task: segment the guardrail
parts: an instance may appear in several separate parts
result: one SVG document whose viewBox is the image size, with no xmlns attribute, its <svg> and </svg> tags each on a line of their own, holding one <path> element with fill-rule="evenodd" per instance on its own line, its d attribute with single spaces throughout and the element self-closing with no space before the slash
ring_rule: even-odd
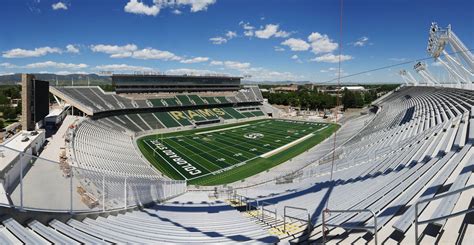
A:
<svg viewBox="0 0 474 245">
<path fill-rule="evenodd" d="M 265 217 L 264 213 L 265 211 L 274 215 L 275 216 L 275 220 L 279 219 L 278 218 L 277 214 L 277 210 L 276 207 L 274 211 L 273 211 L 265 208 L 265 206 L 273 205 L 273 204 L 266 202 L 261 202 L 261 216 L 262 222 L 265 222 Z"/>
<path fill-rule="evenodd" d="M 256 210 L 258 210 L 259 206 L 259 201 L 257 199 L 251 198 L 245 198 L 246 207 L 246 211 L 251 211 L 253 206 Z M 253 200 L 256 204 L 256 206 L 252 204 L 252 202 Z"/>
<path fill-rule="evenodd" d="M 234 191 L 233 194 L 231 194 L 233 198 L 228 198 L 230 199 L 238 201 L 239 206 L 242 206 L 246 197 L 241 195 L 237 194 L 237 191 Z"/>
<path fill-rule="evenodd" d="M 434 197 L 421 200 L 415 203 L 415 243 L 418 245 L 419 243 L 419 233 L 418 226 L 422 224 L 430 223 L 435 221 L 447 219 L 465 214 L 467 213 L 474 212 L 474 208 L 468 209 L 454 213 L 422 221 L 419 221 L 418 218 L 419 213 L 418 212 L 418 206 L 419 204 L 429 202 L 440 199 L 459 193 L 463 192 L 467 190 L 472 189 L 474 188 L 474 185 L 470 185 L 465 187 L 464 187 L 457 190 L 444 193 Z"/>
<path fill-rule="evenodd" d="M 135 176 L 79 167 L 70 163 L 71 159 L 64 159 L 68 154 L 63 154 L 60 162 L 53 161 L 35 156 L 31 154 L 0 145 L 0 151 L 3 152 L 0 161 L 10 162 L 9 166 L 0 172 L 0 179 L 7 191 L 1 198 L 5 201 L 0 201 L 0 206 L 14 208 L 19 210 L 77 214 L 84 213 L 105 212 L 132 208 L 154 202 L 161 202 L 179 195 L 186 191 L 186 181 L 162 179 L 158 176 Z M 47 184 L 42 176 L 48 170 Z"/>
<path fill-rule="evenodd" d="M 322 221 L 323 243 L 326 244 L 326 227 L 337 227 L 347 229 L 354 229 L 373 230 L 374 232 L 374 240 L 375 244 L 378 244 L 377 235 L 377 233 L 378 229 L 376 216 L 374 212 L 369 209 L 365 209 L 343 210 L 335 210 L 325 209 L 324 211 L 323 209 Z M 331 224 L 327 224 L 326 221 L 326 214 L 335 213 L 360 213 L 362 212 L 366 212 L 370 213 L 374 220 L 374 225 L 372 226 L 348 226 L 341 224 L 342 225 Z"/>
<path fill-rule="evenodd" d="M 284 206 L 283 227 L 284 225 L 283 229 L 286 233 L 286 219 L 287 217 L 293 219 L 304 222 L 307 222 L 308 236 L 311 232 L 312 225 L 311 222 L 311 216 L 308 210 L 309 209 L 297 207 L 291 206 Z M 288 215 L 286 210 L 288 209 L 298 210 L 305 211 L 306 211 L 307 215 L 307 220 L 302 218 Z"/>
</svg>

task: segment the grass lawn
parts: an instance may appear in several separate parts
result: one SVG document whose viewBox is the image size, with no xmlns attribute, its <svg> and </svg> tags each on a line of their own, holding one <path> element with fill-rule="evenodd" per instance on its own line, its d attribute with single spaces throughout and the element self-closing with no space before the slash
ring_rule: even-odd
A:
<svg viewBox="0 0 474 245">
<path fill-rule="evenodd" d="M 173 179 L 186 179 L 188 184 L 205 185 L 220 185 L 241 180 L 276 166 L 304 152 L 331 135 L 340 126 L 333 124 L 273 119 L 264 119 L 248 122 L 223 125 L 207 128 L 169 133 L 168 134 L 147 136 L 138 139 L 138 146 L 145 157 L 159 170 Z"/>
</svg>

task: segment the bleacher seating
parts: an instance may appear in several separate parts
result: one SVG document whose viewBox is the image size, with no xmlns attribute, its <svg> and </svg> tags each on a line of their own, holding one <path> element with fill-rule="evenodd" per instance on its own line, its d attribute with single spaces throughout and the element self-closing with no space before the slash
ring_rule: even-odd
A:
<svg viewBox="0 0 474 245">
<path fill-rule="evenodd" d="M 473 182 L 474 152 L 468 131 L 474 127 L 472 123 L 468 126 L 468 114 L 473 115 L 472 109 L 474 92 L 456 89 L 441 89 L 421 87 L 409 87 L 400 90 L 379 103 L 380 113 L 358 135 L 347 142 L 342 148 L 342 153 L 334 163 L 335 169 L 332 181 L 330 177 L 331 164 L 311 166 L 298 173 L 291 183 L 275 185 L 275 181 L 246 192 L 247 197 L 270 203 L 266 208 L 282 213 L 284 206 L 294 206 L 306 208 L 310 211 L 313 231 L 310 235 L 303 232 L 292 236 L 299 237 L 292 242 L 308 239 L 313 242 L 322 242 L 322 211 L 328 205 L 329 209 L 346 210 L 368 209 L 376 213 L 379 241 L 391 242 L 414 243 L 414 202 L 427 199 L 444 192 L 459 189 Z M 425 219 L 433 218 L 453 213 L 461 195 L 468 195 L 467 204 L 472 200 L 468 193 L 447 197 L 441 202 L 437 201 L 429 202 L 419 205 L 419 214 Z M 330 243 L 365 243 L 373 240 L 373 231 L 363 232 L 354 232 L 348 228 L 330 228 L 327 238 Z M 327 223 L 349 227 L 364 226 L 369 227 L 374 225 L 371 215 L 367 213 L 336 213 L 327 218 Z M 423 224 L 419 230 L 427 232 L 421 236 L 421 240 L 431 243 L 438 239 L 449 240 L 444 234 L 454 234 L 454 241 L 465 233 L 452 233 L 463 225 L 462 217 L 455 227 L 445 227 L 446 220 L 433 221 L 432 225 L 439 227 L 437 232 Z M 473 220 L 464 222 L 464 226 L 468 224 Z M 293 238 L 286 236 L 289 241 Z"/>
<path fill-rule="evenodd" d="M 180 101 L 181 105 L 186 106 L 193 105 L 195 104 L 191 102 L 190 98 L 186 95 L 177 95 L 176 98 Z"/>
<path fill-rule="evenodd" d="M 125 131 L 139 132 L 165 128 L 169 128 L 185 126 L 191 126 L 196 123 L 219 119 L 220 118 L 227 120 L 251 118 L 264 116 L 264 114 L 259 107 L 244 108 L 245 111 L 239 112 L 240 108 L 226 107 L 211 108 L 191 110 L 174 111 L 151 113 L 133 113 L 107 117 L 99 119 L 97 121 L 115 128 L 119 127 L 120 130 Z"/>
<path fill-rule="evenodd" d="M 374 243 L 374 231 L 369 227 L 376 227 L 378 243 L 397 244 L 415 244 L 415 218 L 425 220 L 456 213 L 473 207 L 473 190 L 418 204 L 418 217 L 415 217 L 415 203 L 474 184 L 474 91 L 450 88 L 418 87 L 404 87 L 377 102 L 378 112 L 347 120 L 338 132 L 337 139 L 331 138 L 277 168 L 281 174 L 265 173 L 276 178 L 236 191 L 246 197 L 247 204 L 258 206 L 265 202 L 266 210 L 276 210 L 275 216 L 262 214 L 258 209 L 242 213 L 225 204 L 198 204 L 193 203 L 161 204 L 139 210 L 77 218 L 56 219 L 40 222 L 32 218 L 21 223 L 12 218 L 4 217 L 0 229 L 1 244 L 82 243 L 275 243 L 280 239 L 284 243 L 322 243 L 323 210 L 369 210 L 375 213 L 376 225 L 371 214 L 362 212 L 334 213 L 325 217 L 325 223 L 342 227 L 328 226 L 325 235 L 326 242 L 331 244 Z M 197 108 L 190 111 L 199 115 L 191 118 L 188 111 L 170 111 L 124 114 L 96 119 L 84 119 L 74 131 L 72 160 L 74 166 L 84 170 L 77 174 L 90 181 L 82 184 L 94 195 L 100 196 L 101 173 L 116 174 L 118 179 L 108 178 L 107 195 L 108 205 L 124 205 L 114 198 L 123 192 L 121 176 L 126 175 L 137 196 L 148 195 L 150 186 L 159 186 L 166 179 L 136 153 L 131 136 L 124 134 L 125 130 L 136 132 L 190 125 L 201 120 L 214 120 L 219 117 L 228 120 L 264 115 L 258 106 L 227 106 L 217 107 L 223 111 L 222 115 L 199 113 Z M 474 230 L 473 214 L 462 214 L 456 218 L 437 220 L 419 226 L 421 244 L 471 244 Z M 286 218 L 288 230 L 282 231 L 285 206 L 299 207 L 308 210 L 311 222 L 309 231 L 306 223 Z M 223 103 L 220 96 L 187 96 L 172 98 L 178 105 Z M 227 103 L 242 102 L 263 99 L 250 86 L 232 97 L 226 96 Z M 102 110 L 120 105 L 104 98 L 84 100 L 84 104 Z M 332 161 L 317 161 L 332 153 L 333 144 L 338 145 Z M 308 213 L 291 214 L 305 219 Z M 79 96 L 77 90 L 69 90 L 72 96 Z M 293 172 L 285 172 L 296 167 L 305 166 Z M 95 97 L 94 91 L 89 91 L 90 96 Z M 156 100 L 149 100 L 156 107 Z M 369 228 L 363 231 L 358 226 Z M 130 202 L 138 202 L 131 197 Z M 180 113 L 185 117 L 176 117 Z"/>
<path fill-rule="evenodd" d="M 198 206 L 182 207 L 163 205 L 158 205 L 151 208 L 103 217 L 87 218 L 80 220 L 72 218 L 64 222 L 54 219 L 44 224 L 36 220 L 27 222 L 27 228 L 11 218 L 3 221 L 4 227 L 0 227 L 0 241 L 4 244 L 17 244 L 23 242 L 27 244 L 110 244 L 136 243 L 147 244 L 153 243 L 186 244 L 248 243 L 257 244 L 269 244 L 278 242 L 278 238 L 270 235 L 261 227 L 250 220 L 242 216 L 239 212 L 228 206 Z"/>
<path fill-rule="evenodd" d="M 199 106 L 211 104 L 216 105 L 222 104 L 228 107 L 228 104 L 247 103 L 251 102 L 255 103 L 259 103 L 263 101 L 262 94 L 257 86 L 246 87 L 240 91 L 235 92 L 231 95 L 218 95 L 214 96 L 195 94 L 170 94 L 166 97 L 161 98 L 137 99 L 130 98 L 115 94 L 114 92 L 104 92 L 100 87 L 94 86 L 67 86 L 65 87 L 54 87 L 50 90 L 58 96 L 67 101 L 73 101 L 90 109 L 92 113 L 140 108 L 159 108 L 183 106 Z"/>
</svg>

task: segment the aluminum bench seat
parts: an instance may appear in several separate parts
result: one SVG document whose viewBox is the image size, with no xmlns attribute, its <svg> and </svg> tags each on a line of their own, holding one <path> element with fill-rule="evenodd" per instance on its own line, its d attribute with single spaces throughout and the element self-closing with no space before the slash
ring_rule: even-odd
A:
<svg viewBox="0 0 474 245">
<path fill-rule="evenodd" d="M 39 236 L 32 231 L 24 227 L 15 220 L 12 218 L 10 218 L 2 222 L 6 228 L 23 242 L 27 244 L 49 244 L 49 242 Z"/>
<path fill-rule="evenodd" d="M 49 222 L 49 226 L 53 229 L 74 239 L 75 240 L 80 242 L 84 244 L 109 244 L 103 240 L 87 234 L 68 225 L 60 221 L 56 220 L 51 220 L 53 221 Z"/>
<path fill-rule="evenodd" d="M 79 244 L 77 241 L 73 240 L 62 234 L 42 224 L 38 221 L 34 220 L 29 223 L 28 224 L 28 228 L 29 227 L 34 231 L 49 241 L 55 244 Z"/>
</svg>

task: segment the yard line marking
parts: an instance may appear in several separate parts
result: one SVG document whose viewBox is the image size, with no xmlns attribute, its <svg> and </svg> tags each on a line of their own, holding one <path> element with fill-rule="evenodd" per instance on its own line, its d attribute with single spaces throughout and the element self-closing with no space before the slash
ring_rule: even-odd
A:
<svg viewBox="0 0 474 245">
<path fill-rule="evenodd" d="M 309 134 L 293 141 L 287 144 L 273 150 L 268 152 L 261 155 L 259 155 L 263 158 L 267 158 L 273 155 L 289 148 L 315 135 L 312 133 Z"/>
<path fill-rule="evenodd" d="M 190 161 L 187 162 L 192 162 L 198 165 L 206 170 L 206 171 L 211 172 L 213 171 L 211 171 L 202 165 L 198 162 L 194 160 L 191 158 L 190 158 L 185 154 L 176 148 L 174 147 L 171 148 L 177 152 L 177 153 L 181 154 L 181 157 L 185 157 L 189 159 Z M 221 167 L 215 164 L 211 162 L 213 161 L 208 160 L 208 162 L 220 168 Z M 187 149 L 184 146 L 179 143 L 175 142 L 177 145 L 182 146 L 180 147 Z M 200 157 L 204 158 L 201 156 L 200 156 Z"/>
<path fill-rule="evenodd" d="M 155 150 L 157 149 L 151 146 L 150 145 L 147 140 L 144 140 L 145 144 L 156 153 L 156 155 L 160 156 L 165 162 L 169 165 L 179 174 L 184 178 L 186 179 L 184 180 L 188 180 L 188 178 L 187 178 L 171 164 L 163 157 L 159 154 L 160 153 Z"/>
</svg>

